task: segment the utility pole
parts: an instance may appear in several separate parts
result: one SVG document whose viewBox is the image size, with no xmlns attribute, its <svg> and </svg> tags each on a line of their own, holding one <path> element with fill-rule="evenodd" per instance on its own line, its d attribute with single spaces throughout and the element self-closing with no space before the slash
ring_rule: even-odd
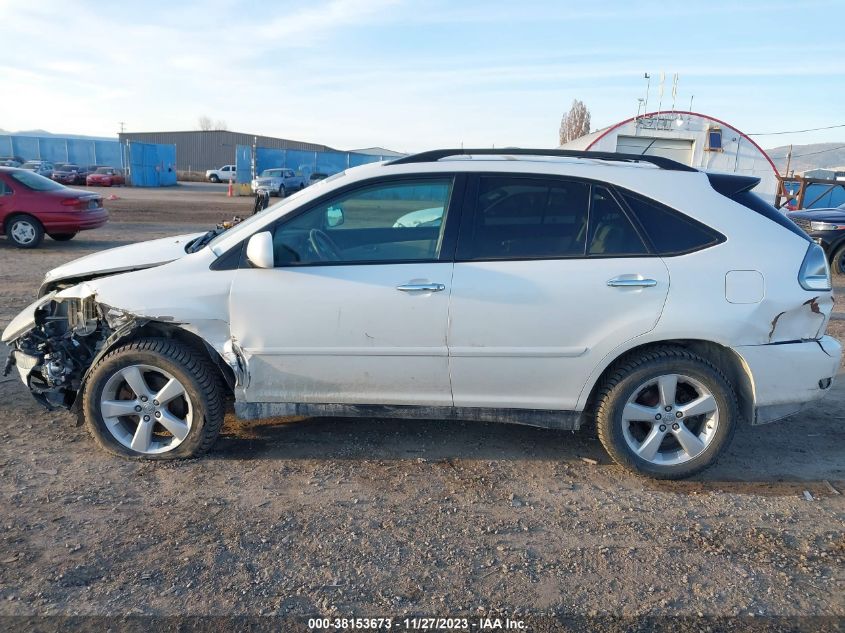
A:
<svg viewBox="0 0 845 633">
<path fill-rule="evenodd" d="M 787 156 L 787 161 L 786 165 L 785 176 L 788 177 L 790 176 L 790 171 L 792 152 L 793 148 L 792 144 L 790 144 Z"/>
<path fill-rule="evenodd" d="M 121 121 L 120 123 L 119 121 L 120 129 L 120 134 L 123 134 L 125 130 L 125 122 Z"/>
</svg>

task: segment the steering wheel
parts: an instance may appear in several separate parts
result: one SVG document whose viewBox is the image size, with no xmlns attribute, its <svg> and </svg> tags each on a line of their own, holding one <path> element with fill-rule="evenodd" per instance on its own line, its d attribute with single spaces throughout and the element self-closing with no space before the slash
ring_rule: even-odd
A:
<svg viewBox="0 0 845 633">
<path fill-rule="evenodd" d="M 310 245 L 316 254 L 322 259 L 328 261 L 341 261 L 341 256 L 340 250 L 332 239 L 325 233 L 321 230 L 312 228 L 309 232 L 308 239 Z"/>
</svg>

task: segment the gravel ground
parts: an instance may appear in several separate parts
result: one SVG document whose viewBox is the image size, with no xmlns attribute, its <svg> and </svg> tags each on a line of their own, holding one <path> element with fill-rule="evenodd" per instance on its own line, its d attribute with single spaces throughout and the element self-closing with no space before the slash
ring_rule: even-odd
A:
<svg viewBox="0 0 845 633">
<path fill-rule="evenodd" d="M 845 382 L 838 383 L 827 398 L 791 420 L 757 428 L 741 427 L 723 460 L 702 476 L 683 482 L 657 482 L 634 477 L 612 464 L 593 435 L 491 424 L 393 420 L 279 419 L 247 424 L 230 417 L 215 449 L 202 459 L 167 464 L 124 461 L 101 452 L 68 413 L 43 411 L 12 375 L 0 382 L 0 616 L 147 615 L 287 616 L 302 630 L 307 616 L 479 616 L 496 614 L 528 619 L 537 630 L 551 630 L 551 618 L 590 618 L 595 629 L 615 627 L 603 617 L 632 618 L 704 617 L 711 629 L 760 627 L 834 631 L 845 622 L 845 533 L 843 529 Z M 44 271 L 60 263 L 107 247 L 205 228 L 251 208 L 251 198 L 227 199 L 221 187 L 190 185 L 167 191 L 116 189 L 111 224 L 64 244 L 47 240 L 39 251 L 20 251 L 0 239 L 0 265 L 6 290 L 0 297 L 0 321 L 3 325 L 32 299 Z M 833 321 L 830 332 L 845 338 L 845 321 Z M 25 628 L 28 621 L 5 618 L 8 628 Z M 711 616 L 746 619 L 712 621 Z"/>
</svg>

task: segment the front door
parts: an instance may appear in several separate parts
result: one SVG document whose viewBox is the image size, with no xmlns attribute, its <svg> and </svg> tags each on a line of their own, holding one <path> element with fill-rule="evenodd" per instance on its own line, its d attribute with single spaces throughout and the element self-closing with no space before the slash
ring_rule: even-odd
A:
<svg viewBox="0 0 845 633">
<path fill-rule="evenodd" d="M 668 270 L 659 257 L 651 256 L 623 208 L 608 188 L 584 181 L 561 178 L 493 175 L 477 177 L 470 189 L 475 209 L 462 224 L 453 278 L 448 339 L 454 401 L 455 406 L 474 406 L 573 410 L 590 372 L 618 345 L 655 327 L 669 287 Z"/>
<path fill-rule="evenodd" d="M 251 402 L 342 403 L 451 406 L 446 334 L 453 253 L 443 254 L 446 213 L 454 185 L 452 176 L 381 181 L 319 202 L 273 227 L 275 269 L 242 268 L 236 273 L 230 298 L 231 332 L 247 357 L 249 378 L 245 398 Z M 426 221 L 407 221 L 424 216 Z"/>
</svg>

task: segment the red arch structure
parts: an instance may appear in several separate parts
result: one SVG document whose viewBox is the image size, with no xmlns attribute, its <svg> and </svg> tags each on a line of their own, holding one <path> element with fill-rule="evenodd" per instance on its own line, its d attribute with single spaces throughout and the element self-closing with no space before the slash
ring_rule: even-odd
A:
<svg viewBox="0 0 845 633">
<path fill-rule="evenodd" d="M 670 110 L 653 112 L 626 119 L 607 128 L 593 140 L 585 149 L 590 150 L 598 141 L 614 130 L 626 124 L 641 118 L 648 118 L 653 116 L 669 114 L 688 115 L 703 118 L 733 130 L 743 138 L 749 142 L 766 158 L 776 175 L 779 175 L 777 168 L 766 152 L 750 137 L 731 125 L 721 120 L 711 116 L 700 113 L 688 111 Z"/>
</svg>

